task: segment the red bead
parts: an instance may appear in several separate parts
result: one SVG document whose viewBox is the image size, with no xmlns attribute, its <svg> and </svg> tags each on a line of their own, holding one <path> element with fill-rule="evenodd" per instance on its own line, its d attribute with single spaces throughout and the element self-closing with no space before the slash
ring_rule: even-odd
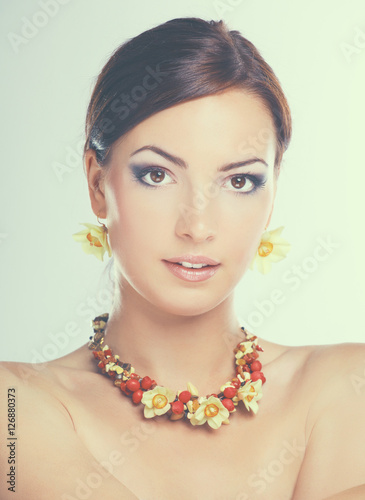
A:
<svg viewBox="0 0 365 500">
<path fill-rule="evenodd" d="M 171 406 L 172 412 L 175 414 L 181 414 L 184 410 L 184 404 L 180 401 L 176 401 L 171 404 Z"/>
<path fill-rule="evenodd" d="M 136 390 L 138 391 L 133 392 L 132 399 L 135 404 L 141 403 L 140 402 L 143 396 L 143 391 L 140 389 Z"/>
<path fill-rule="evenodd" d="M 113 354 L 111 353 L 113 352 L 109 349 L 103 351 L 105 356 Z"/>
<path fill-rule="evenodd" d="M 133 392 L 128 390 L 126 387 L 126 383 L 125 382 L 121 382 L 120 388 L 125 394 L 129 396 L 129 395 L 133 394 Z"/>
<path fill-rule="evenodd" d="M 150 377 L 146 376 L 144 378 L 143 376 L 141 383 L 141 387 L 145 390 L 149 390 L 152 384 L 152 381 Z"/>
<path fill-rule="evenodd" d="M 234 408 L 234 404 L 232 400 L 227 398 L 222 400 L 222 404 L 224 405 L 227 410 L 232 411 L 233 411 Z"/>
<path fill-rule="evenodd" d="M 191 396 L 191 393 L 188 391 L 182 391 L 179 395 L 179 399 L 182 403 L 186 403 L 190 400 Z"/>
<path fill-rule="evenodd" d="M 259 371 L 254 371 L 251 375 L 251 380 L 254 381 L 261 379 L 263 384 L 266 380 L 266 379 L 263 373 Z"/>
<path fill-rule="evenodd" d="M 128 390 L 133 392 L 138 390 L 140 389 L 140 385 L 139 381 L 135 378 L 130 378 L 126 383 L 126 387 Z"/>
<path fill-rule="evenodd" d="M 260 361 L 255 360 L 255 361 L 252 362 L 250 366 L 252 371 L 261 371 L 262 365 Z"/>
<path fill-rule="evenodd" d="M 237 389 L 234 387 L 226 387 L 223 392 L 223 393 L 226 398 L 231 398 L 235 396 L 237 392 Z"/>
</svg>

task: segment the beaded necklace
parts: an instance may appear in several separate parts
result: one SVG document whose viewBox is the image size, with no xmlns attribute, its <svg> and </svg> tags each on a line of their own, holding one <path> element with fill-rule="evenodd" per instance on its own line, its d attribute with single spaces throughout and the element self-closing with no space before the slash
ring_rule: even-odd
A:
<svg viewBox="0 0 365 500">
<path fill-rule="evenodd" d="M 239 342 L 234 350 L 236 376 L 220 387 L 220 391 L 203 397 L 198 395 L 198 390 L 192 383 L 188 382 L 186 390 L 175 392 L 168 388 L 158 385 L 156 381 L 147 376 L 140 377 L 130 363 L 121 362 L 118 355 L 114 355 L 111 348 L 104 344 L 105 330 L 109 316 L 108 312 L 95 317 L 92 323 L 94 334 L 90 339 L 88 346 L 93 352 L 94 357 L 98 362 L 98 366 L 102 373 L 108 375 L 125 396 L 129 397 L 135 405 L 144 404 L 144 418 L 152 418 L 156 416 L 166 415 L 170 420 L 187 420 L 194 426 L 201 425 L 207 422 L 211 428 L 218 429 L 223 424 L 229 424 L 229 416 L 236 411 L 236 407 L 241 400 L 248 411 L 252 410 L 256 414 L 258 410 L 257 402 L 262 396 L 262 385 L 267 381 L 261 370 L 262 366 L 258 358 L 258 351 L 264 351 L 258 344 L 256 336 L 250 333 L 242 326 L 241 330 L 245 332 L 247 341 Z"/>
</svg>

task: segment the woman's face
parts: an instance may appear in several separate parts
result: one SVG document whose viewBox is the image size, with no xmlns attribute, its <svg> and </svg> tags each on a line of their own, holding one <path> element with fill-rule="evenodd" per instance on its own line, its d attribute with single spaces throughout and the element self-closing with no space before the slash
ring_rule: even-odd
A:
<svg viewBox="0 0 365 500">
<path fill-rule="evenodd" d="M 230 90 L 218 95 L 208 96 L 177 105 L 157 113 L 136 126 L 115 144 L 110 165 L 102 182 L 110 241 L 120 282 L 125 293 L 137 293 L 152 304 L 172 314 L 193 315 L 208 311 L 223 301 L 230 294 L 247 269 L 259 244 L 261 235 L 271 215 L 276 189 L 274 170 L 275 148 L 275 132 L 270 115 L 259 101 L 240 90 Z M 206 271 L 186 271 L 179 264 L 167 265 L 166 261 L 186 254 L 204 256 L 219 262 L 218 267 L 205 269 L 212 271 L 210 278 L 203 275 Z M 237 162 L 248 162 L 231 168 L 223 167 Z M 152 146 L 157 149 L 147 149 L 136 151 Z"/>
</svg>

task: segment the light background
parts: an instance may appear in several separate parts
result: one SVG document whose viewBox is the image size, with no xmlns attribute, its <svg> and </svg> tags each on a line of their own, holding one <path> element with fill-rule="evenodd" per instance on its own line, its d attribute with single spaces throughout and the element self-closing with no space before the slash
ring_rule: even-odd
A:
<svg viewBox="0 0 365 500">
<path fill-rule="evenodd" d="M 0 230 L 2 360 L 43 361 L 62 356 L 85 343 L 91 333 L 91 318 L 109 310 L 109 293 L 103 274 L 106 264 L 82 252 L 81 246 L 73 241 L 71 234 L 83 229 L 79 222 L 97 223 L 90 206 L 81 157 L 86 109 L 96 77 L 114 49 L 127 39 L 172 18 L 190 16 L 226 21 L 231 30 L 238 30 L 256 46 L 278 76 L 290 104 L 293 120 L 292 144 L 284 157 L 274 212 L 269 229 L 284 225 L 283 235 L 293 246 L 287 258 L 274 266 L 272 272 L 266 276 L 248 270 L 236 291 L 236 309 L 242 324 L 258 335 L 270 341 L 290 345 L 365 342 L 364 188 L 365 56 L 365 5 L 363 0 L 342 2 L 308 0 L 305 4 L 290 0 L 155 1 L 125 2 L 119 1 L 53 0 L 0 3 L 2 88 L 1 155 L 2 180 L 0 190 L 2 204 Z M 303 272 L 296 286 L 284 278 L 296 274 L 295 265 Z M 273 290 L 282 295 L 281 304 L 272 304 Z M 45 4 L 58 5 L 58 11 L 47 15 Z M 320 261 L 316 255 L 317 245 L 322 245 Z M 15 36 L 23 36 L 23 42 L 16 46 Z M 331 251 L 320 242 L 332 242 Z"/>
</svg>

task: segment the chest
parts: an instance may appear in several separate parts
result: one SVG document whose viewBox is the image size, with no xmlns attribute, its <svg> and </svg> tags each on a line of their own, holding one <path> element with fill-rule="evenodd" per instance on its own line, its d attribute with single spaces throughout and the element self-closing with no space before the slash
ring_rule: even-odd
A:
<svg viewBox="0 0 365 500">
<path fill-rule="evenodd" d="M 294 389 L 294 381 L 281 382 L 270 376 L 264 387 L 257 415 L 247 411 L 243 404 L 239 404 L 235 413 L 230 416 L 230 425 L 223 425 L 215 431 L 206 424 L 202 426 L 193 426 L 187 421 L 171 421 L 165 416 L 157 416 L 149 420 L 143 417 L 142 405 L 136 406 L 105 378 L 95 374 L 92 392 L 79 385 L 79 390 L 74 392 L 69 403 L 79 437 L 97 461 L 101 462 L 107 471 L 128 487 L 143 500 L 194 499 L 208 498 L 220 500 L 246 500 L 265 499 L 290 500 L 305 452 L 305 418 L 307 413 L 306 402 L 302 392 Z"/>
</svg>

